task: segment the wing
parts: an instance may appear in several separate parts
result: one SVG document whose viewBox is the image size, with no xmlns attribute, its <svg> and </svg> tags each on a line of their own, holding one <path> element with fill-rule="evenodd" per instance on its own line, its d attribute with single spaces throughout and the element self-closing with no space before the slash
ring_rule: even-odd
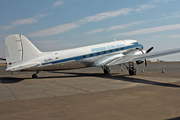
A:
<svg viewBox="0 0 180 120">
<path fill-rule="evenodd" d="M 117 61 L 115 60 L 121 58 L 125 55 L 121 54 L 115 54 L 117 55 L 113 55 L 107 56 L 96 61 L 95 60 L 95 65 L 98 66 L 102 66 L 107 65 L 107 64 L 112 62 L 115 61 Z"/>
<path fill-rule="evenodd" d="M 149 58 L 153 58 L 155 57 L 167 55 L 176 53 L 180 52 L 180 48 L 176 49 L 175 49 L 163 51 L 148 53 L 143 54 L 139 55 L 121 55 L 123 54 L 109 56 L 104 58 L 98 61 L 96 65 L 98 66 L 102 66 L 106 65 L 108 66 L 121 64 L 129 62 L 132 62 L 140 60 L 144 60 Z"/>
<path fill-rule="evenodd" d="M 163 51 L 155 52 L 144 54 L 141 55 L 136 57 L 133 59 L 134 61 L 148 59 L 148 58 L 152 58 L 160 56 L 166 56 L 164 55 L 174 54 L 180 52 L 180 48 L 176 49 L 174 49 Z"/>
</svg>

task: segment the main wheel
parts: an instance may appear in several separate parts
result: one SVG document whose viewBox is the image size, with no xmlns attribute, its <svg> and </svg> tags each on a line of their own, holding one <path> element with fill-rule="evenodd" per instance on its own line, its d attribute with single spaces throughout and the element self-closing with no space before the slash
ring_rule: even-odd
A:
<svg viewBox="0 0 180 120">
<path fill-rule="evenodd" d="M 105 75 L 106 74 L 110 74 L 110 71 L 109 67 L 105 67 L 107 68 L 103 69 Z"/>
<path fill-rule="evenodd" d="M 38 75 L 34 74 L 33 73 L 32 78 L 37 78 L 37 76 Z"/>
<path fill-rule="evenodd" d="M 130 70 L 129 68 L 129 74 L 132 75 L 136 75 L 136 69 L 135 68 L 131 68 Z"/>
</svg>

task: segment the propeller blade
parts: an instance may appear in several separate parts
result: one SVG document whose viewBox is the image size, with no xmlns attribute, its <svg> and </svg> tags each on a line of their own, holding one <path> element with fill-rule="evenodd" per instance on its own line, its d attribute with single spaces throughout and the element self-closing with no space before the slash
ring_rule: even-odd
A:
<svg viewBox="0 0 180 120">
<path fill-rule="evenodd" d="M 152 47 L 150 48 L 145 52 L 148 53 L 155 47 Z M 147 60 L 145 58 L 145 65 L 147 68 Z"/>
<path fill-rule="evenodd" d="M 150 48 L 145 52 L 148 53 L 155 47 L 152 47 Z"/>
<path fill-rule="evenodd" d="M 145 65 L 147 68 L 147 60 L 145 58 Z"/>
</svg>

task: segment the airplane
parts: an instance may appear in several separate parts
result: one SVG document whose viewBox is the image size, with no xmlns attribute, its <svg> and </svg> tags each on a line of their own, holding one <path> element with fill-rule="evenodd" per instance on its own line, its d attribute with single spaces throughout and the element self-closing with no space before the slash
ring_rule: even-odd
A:
<svg viewBox="0 0 180 120">
<path fill-rule="evenodd" d="M 6 61 L 6 59 L 4 58 L 0 58 L 0 60 Z"/>
<path fill-rule="evenodd" d="M 47 71 L 62 70 L 82 68 L 89 67 L 93 67 L 98 66 L 103 68 L 104 74 L 110 74 L 110 70 L 109 66 L 115 65 L 119 65 L 123 64 L 126 66 L 128 71 L 129 71 L 129 75 L 136 75 L 136 68 L 134 67 L 134 63 L 139 64 L 145 63 L 145 66 L 147 66 L 147 62 L 146 59 L 180 52 L 180 48 L 163 51 L 149 53 L 154 47 L 149 48 L 147 51 L 143 50 L 143 45 L 140 44 L 135 40 L 130 39 L 126 40 L 117 40 L 110 42 L 82 47 L 75 48 L 71 49 L 56 51 L 46 52 L 42 52 L 35 47 L 24 35 L 18 34 L 12 34 L 5 38 L 6 57 L 7 67 L 6 71 L 36 71 L 36 73 L 32 75 L 32 78 L 37 78 L 39 71 Z M 127 65 L 124 63 L 129 63 Z"/>
</svg>

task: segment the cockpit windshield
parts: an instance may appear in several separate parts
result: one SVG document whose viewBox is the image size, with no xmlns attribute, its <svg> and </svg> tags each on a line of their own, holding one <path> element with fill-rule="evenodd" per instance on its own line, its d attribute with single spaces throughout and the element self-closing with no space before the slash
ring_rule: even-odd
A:
<svg viewBox="0 0 180 120">
<path fill-rule="evenodd" d="M 135 45 L 136 45 L 140 44 L 137 42 L 132 43 Z"/>
</svg>

